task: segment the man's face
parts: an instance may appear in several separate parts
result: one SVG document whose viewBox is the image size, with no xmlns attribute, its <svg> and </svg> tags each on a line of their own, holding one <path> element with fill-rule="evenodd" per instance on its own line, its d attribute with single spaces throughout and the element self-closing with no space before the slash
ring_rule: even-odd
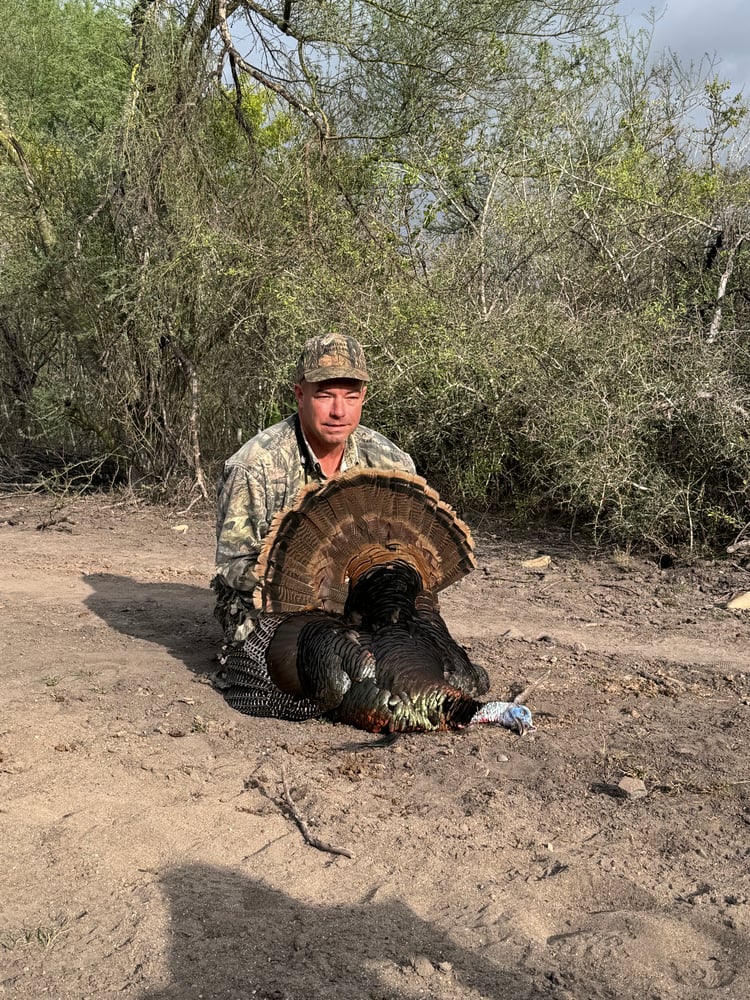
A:
<svg viewBox="0 0 750 1000">
<path fill-rule="evenodd" d="M 333 379 L 321 382 L 302 382 L 294 386 L 301 426 L 315 454 L 322 455 L 344 443 L 359 424 L 366 391 L 364 383 L 351 379 Z"/>
</svg>

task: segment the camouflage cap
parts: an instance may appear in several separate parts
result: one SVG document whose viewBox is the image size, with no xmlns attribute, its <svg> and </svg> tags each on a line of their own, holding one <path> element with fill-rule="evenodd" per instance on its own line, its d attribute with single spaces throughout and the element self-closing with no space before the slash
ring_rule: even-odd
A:
<svg viewBox="0 0 750 1000">
<path fill-rule="evenodd" d="M 329 334 L 310 339 L 305 344 L 296 369 L 295 382 L 300 383 L 303 379 L 309 382 L 318 382 L 330 379 L 354 379 L 365 382 L 369 379 L 363 347 L 355 338 L 339 334 Z"/>
</svg>

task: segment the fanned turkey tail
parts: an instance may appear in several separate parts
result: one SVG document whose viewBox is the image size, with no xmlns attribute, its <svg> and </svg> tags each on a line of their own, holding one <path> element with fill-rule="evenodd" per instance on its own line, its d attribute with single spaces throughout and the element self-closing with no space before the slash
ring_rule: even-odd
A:
<svg viewBox="0 0 750 1000">
<path fill-rule="evenodd" d="M 354 468 L 321 484 L 311 484 L 301 492 L 294 506 L 275 516 L 255 570 L 262 583 L 256 598 L 257 608 L 269 612 L 309 610 L 315 608 L 342 613 L 351 587 L 371 567 L 398 560 L 411 565 L 420 576 L 423 590 L 433 596 L 475 568 L 473 541 L 469 529 L 423 478 L 404 472 Z"/>
</svg>

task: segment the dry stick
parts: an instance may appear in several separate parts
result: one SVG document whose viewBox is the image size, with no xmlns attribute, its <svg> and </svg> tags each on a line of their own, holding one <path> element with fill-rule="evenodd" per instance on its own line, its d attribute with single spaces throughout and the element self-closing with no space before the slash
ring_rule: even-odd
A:
<svg viewBox="0 0 750 1000">
<path fill-rule="evenodd" d="M 288 786 L 283 765 L 281 769 L 282 784 L 285 802 L 293 818 L 297 824 L 301 832 L 306 843 L 321 851 L 343 856 L 349 858 L 354 857 L 348 850 L 330 845 L 323 842 L 311 834 L 304 820 L 293 802 Z"/>
<path fill-rule="evenodd" d="M 76 523 L 66 515 L 63 515 L 59 517 L 50 516 L 50 518 L 37 524 L 36 529 L 42 531 L 54 526 L 61 525 L 67 526 L 68 524 L 72 525 Z M 72 530 L 69 528 L 65 527 L 65 530 Z"/>
<path fill-rule="evenodd" d="M 180 363 L 186 370 L 190 381 L 191 399 L 191 408 L 189 418 L 189 427 L 195 478 L 194 488 L 198 488 L 203 499 L 208 500 L 209 496 L 205 483 L 202 467 L 199 431 L 200 401 L 200 383 L 194 363 L 169 336 L 168 342 Z"/>
<path fill-rule="evenodd" d="M 532 682 L 512 700 L 514 704 L 519 704 L 524 703 L 530 693 L 545 680 L 551 672 L 551 670 L 546 670 L 548 671 Z"/>
<path fill-rule="evenodd" d="M 187 507 L 183 509 L 176 512 L 179 517 L 188 513 L 189 513 L 193 506 L 198 502 L 206 498 L 199 494 L 189 503 Z"/>
<path fill-rule="evenodd" d="M 728 283 L 733 271 L 736 256 L 744 240 L 748 237 L 749 233 L 741 233 L 729 251 L 724 272 L 721 276 L 717 292 L 715 310 L 706 341 L 709 345 L 715 343 L 720 332 L 724 297 Z"/>
<path fill-rule="evenodd" d="M 642 670 L 636 672 L 638 676 L 659 686 L 667 686 L 668 682 L 674 685 L 683 692 L 686 688 L 685 683 L 676 678 L 666 674 L 662 675 L 655 674 Z"/>
<path fill-rule="evenodd" d="M 593 586 L 605 588 L 618 589 L 624 592 L 637 597 L 643 597 L 642 593 L 633 589 L 617 583 L 599 582 Z"/>
<path fill-rule="evenodd" d="M 327 845 L 311 835 L 304 821 L 295 806 L 288 788 L 284 771 L 282 766 L 282 779 L 286 809 L 294 819 L 302 833 L 306 842 L 320 850 L 342 855 L 351 858 L 352 854 L 346 850 Z M 245 781 L 245 790 L 251 787 L 256 788 L 263 796 L 281 808 L 280 803 L 271 795 L 262 781 L 253 775 Z"/>
</svg>

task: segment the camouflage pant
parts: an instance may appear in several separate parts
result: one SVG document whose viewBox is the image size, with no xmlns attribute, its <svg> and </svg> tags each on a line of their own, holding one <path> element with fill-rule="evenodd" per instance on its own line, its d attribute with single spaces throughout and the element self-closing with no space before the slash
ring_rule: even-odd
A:
<svg viewBox="0 0 750 1000">
<path fill-rule="evenodd" d="M 255 621 L 260 614 L 250 600 L 244 598 L 242 594 L 229 587 L 220 577 L 216 576 L 212 580 L 210 585 L 217 595 L 214 615 L 220 623 L 227 644 L 241 642 L 253 629 Z"/>
</svg>

